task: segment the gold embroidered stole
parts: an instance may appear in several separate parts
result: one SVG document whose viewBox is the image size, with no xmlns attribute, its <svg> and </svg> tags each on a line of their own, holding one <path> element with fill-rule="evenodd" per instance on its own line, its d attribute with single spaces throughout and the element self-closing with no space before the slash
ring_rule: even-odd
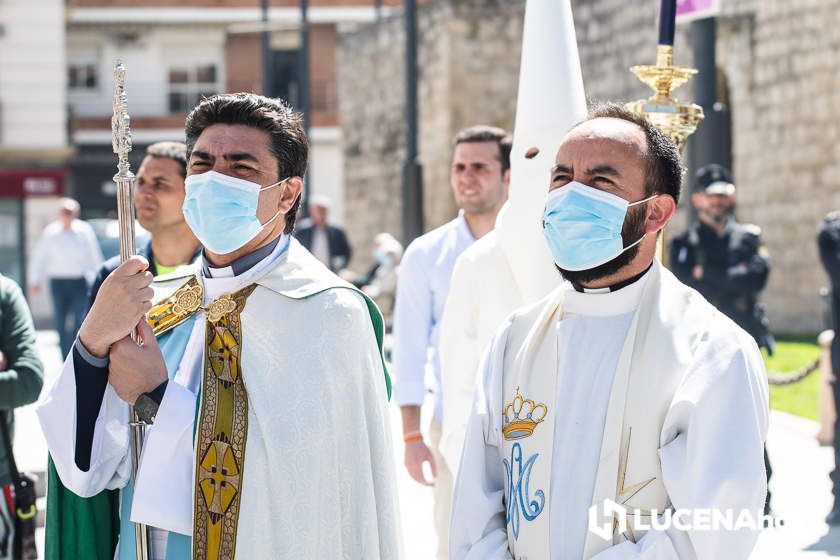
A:
<svg viewBox="0 0 840 560">
<path fill-rule="evenodd" d="M 191 316 L 201 307 L 203 290 L 196 276 L 192 276 L 189 280 L 168 297 L 155 304 L 147 314 L 147 320 L 153 330 L 155 335 L 158 336 L 170 330 Z"/>
<path fill-rule="evenodd" d="M 219 297 L 207 308 L 206 343 L 201 402 L 196 434 L 196 482 L 194 512 L 193 558 L 204 560 L 228 560 L 234 557 L 244 465 L 243 464 L 247 434 L 248 398 L 242 375 L 240 357 L 242 331 L 240 315 L 246 300 L 257 286 L 251 285 L 233 294 Z"/>
<path fill-rule="evenodd" d="M 196 455 L 192 554 L 194 560 L 229 560 L 234 557 L 243 473 L 243 464 L 247 432 L 248 399 L 242 375 L 240 357 L 242 332 L 240 316 L 247 298 L 257 287 L 253 284 L 235 293 L 222 295 L 204 308 L 206 315 L 206 333 L 200 409 L 196 424 Z M 172 294 L 154 306 L 146 316 L 156 335 L 162 334 L 186 320 L 202 307 L 202 288 L 197 278 L 193 277 Z"/>
</svg>

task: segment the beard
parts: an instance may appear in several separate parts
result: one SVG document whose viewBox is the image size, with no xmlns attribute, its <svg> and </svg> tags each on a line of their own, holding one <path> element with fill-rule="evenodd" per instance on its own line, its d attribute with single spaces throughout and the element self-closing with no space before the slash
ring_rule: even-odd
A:
<svg viewBox="0 0 840 560">
<path fill-rule="evenodd" d="M 590 269 L 578 271 L 566 270 L 555 264 L 555 266 L 565 279 L 574 284 L 583 285 L 596 281 L 615 274 L 635 259 L 639 250 L 639 243 L 606 263 Z M 642 207 L 630 209 L 623 225 L 621 233 L 623 248 L 640 240 L 645 233 L 646 207 Z"/>
<path fill-rule="evenodd" d="M 727 221 L 731 213 L 731 208 L 725 208 L 719 211 L 705 210 L 701 212 L 717 225 L 721 225 Z"/>
</svg>

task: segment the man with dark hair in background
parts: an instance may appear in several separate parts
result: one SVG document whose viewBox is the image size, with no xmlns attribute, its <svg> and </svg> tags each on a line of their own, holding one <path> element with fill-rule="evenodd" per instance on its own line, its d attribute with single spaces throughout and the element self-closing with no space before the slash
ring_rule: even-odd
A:
<svg viewBox="0 0 840 560">
<path fill-rule="evenodd" d="M 263 558 L 400 558 L 399 527 L 387 410 L 390 384 L 381 353 L 382 317 L 365 295 L 334 275 L 289 235 L 293 230 L 309 153 L 301 116 L 280 100 L 242 93 L 217 95 L 202 101 L 188 116 L 185 130 L 189 157 L 183 211 L 187 223 L 203 246 L 201 261 L 153 283 L 147 260 L 135 255 L 105 279 L 61 374 L 39 408 L 39 417 L 58 473 L 67 489 L 82 497 L 107 489 L 121 488 L 119 558 L 133 557 L 135 521 L 150 526 L 152 560 Z M 148 426 L 138 473 L 131 474 L 128 429 L 128 404 Z M 83 393 L 76 390 L 82 377 L 97 380 Z M 140 347 L 128 336 L 135 327 L 144 344 Z M 90 540 L 98 536 L 94 527 L 78 537 Z M 67 422 L 68 411 L 75 411 L 76 422 Z"/>
<path fill-rule="evenodd" d="M 714 305 L 755 338 L 758 345 L 765 348 L 772 355 L 775 345 L 766 320 L 764 308 L 758 301 L 758 295 L 766 285 L 771 266 L 769 255 L 763 241 L 760 228 L 754 224 L 739 223 L 734 217 L 735 189 L 730 172 L 719 164 L 710 164 L 698 170 L 691 200 L 698 213 L 698 221 L 682 234 L 674 238 L 671 245 L 669 263 L 674 274 L 684 283 L 696 289 Z"/>
<path fill-rule="evenodd" d="M 310 217 L 301 221 L 300 225 L 295 232 L 295 236 L 301 244 L 332 271 L 337 272 L 347 267 L 352 255 L 352 251 L 345 232 L 342 228 L 327 221 L 331 202 L 329 198 L 323 195 L 311 195 L 308 208 Z"/>
<path fill-rule="evenodd" d="M 657 236 L 673 216 L 681 189 L 681 163 L 677 146 L 648 121 L 616 104 L 597 108 L 563 138 L 552 167 L 543 220 L 544 234 L 558 271 L 557 288 L 540 302 L 520 308 L 502 326 L 485 355 L 453 498 L 451 553 L 453 560 L 602 558 L 715 559 L 747 560 L 759 532 L 677 523 L 649 531 L 652 513 L 700 509 L 751 515 L 757 527 L 766 490 L 761 453 L 768 422 L 767 385 L 760 353 L 750 336 L 660 265 L 654 258 Z"/>
<path fill-rule="evenodd" d="M 469 246 L 494 228 L 497 214 L 507 199 L 510 176 L 510 154 L 512 139 L 504 129 L 480 125 L 461 130 L 455 137 L 450 177 L 451 186 L 460 211 L 455 219 L 413 241 L 407 248 L 401 262 L 396 294 L 393 333 L 393 364 L 396 374 L 395 401 L 401 407 L 405 448 L 405 465 L 412 478 L 422 484 L 434 486 L 434 514 L 438 543 L 437 559 L 447 558 L 448 532 L 452 486 L 452 477 L 439 452 L 442 412 L 439 347 L 439 328 L 456 259 Z M 420 427 L 420 410 L 427 393 L 425 374 L 427 365 L 431 366 L 434 382 L 430 389 L 434 396 L 434 408 L 429 437 L 431 448 L 425 443 Z M 428 463 L 434 480 L 427 480 L 422 467 Z"/>
<path fill-rule="evenodd" d="M 150 272 L 155 276 L 167 274 L 197 258 L 200 247 L 198 240 L 189 228 L 181 210 L 185 194 L 184 181 L 186 177 L 187 153 L 186 145 L 181 142 L 164 141 L 152 144 L 146 149 L 146 155 L 137 171 L 134 197 L 136 217 L 141 226 L 151 234 L 150 243 L 138 249 L 138 253 L 148 260 Z M 110 273 L 120 265 L 118 256 L 107 261 L 99 271 L 91 289 L 90 306 L 94 302 L 100 286 Z"/>
</svg>

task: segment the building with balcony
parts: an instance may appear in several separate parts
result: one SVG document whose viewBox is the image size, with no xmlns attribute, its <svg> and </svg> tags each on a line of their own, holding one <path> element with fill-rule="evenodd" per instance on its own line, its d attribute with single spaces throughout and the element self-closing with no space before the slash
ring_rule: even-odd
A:
<svg viewBox="0 0 840 560">
<path fill-rule="evenodd" d="M 54 217 L 55 199 L 64 193 L 72 151 L 68 145 L 66 91 L 64 86 L 65 66 L 65 44 L 64 9 L 62 0 L 43 0 L 35 10 L 27 0 L 4 0 L 0 5 L 0 272 L 24 285 L 26 250 L 34 245 L 43 225 Z"/>
<path fill-rule="evenodd" d="M 162 140 L 182 140 L 185 115 L 205 96 L 221 92 L 249 91 L 263 93 L 263 54 L 261 46 L 262 16 L 259 1 L 168 0 L 69 0 L 66 10 L 66 72 L 71 142 L 78 150 L 70 165 L 72 192 L 81 201 L 87 216 L 104 216 L 115 207 L 115 188 L 111 179 L 116 167 L 111 149 L 112 71 L 117 58 L 126 65 L 126 90 L 135 146 L 132 156 L 135 171 L 147 144 Z M 310 132 L 311 150 L 309 177 L 312 191 L 329 196 L 334 200 L 333 219 L 343 220 L 343 166 L 336 80 L 336 40 L 339 30 L 374 21 L 380 9 L 389 10 L 394 1 L 385 2 L 384 8 L 374 0 L 313 0 L 309 7 L 310 39 Z M 273 0 L 268 11 L 272 76 L 269 94 L 286 98 L 295 106 L 301 107 L 298 61 L 300 46 L 300 10 L 296 0 Z"/>
</svg>

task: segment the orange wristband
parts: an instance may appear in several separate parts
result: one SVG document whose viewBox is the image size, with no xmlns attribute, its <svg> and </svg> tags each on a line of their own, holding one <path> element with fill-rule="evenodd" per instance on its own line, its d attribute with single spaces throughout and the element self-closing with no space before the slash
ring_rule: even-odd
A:
<svg viewBox="0 0 840 560">
<path fill-rule="evenodd" d="M 404 442 L 407 443 L 415 441 L 423 441 L 423 434 L 419 431 L 415 431 L 404 435 Z"/>
</svg>

